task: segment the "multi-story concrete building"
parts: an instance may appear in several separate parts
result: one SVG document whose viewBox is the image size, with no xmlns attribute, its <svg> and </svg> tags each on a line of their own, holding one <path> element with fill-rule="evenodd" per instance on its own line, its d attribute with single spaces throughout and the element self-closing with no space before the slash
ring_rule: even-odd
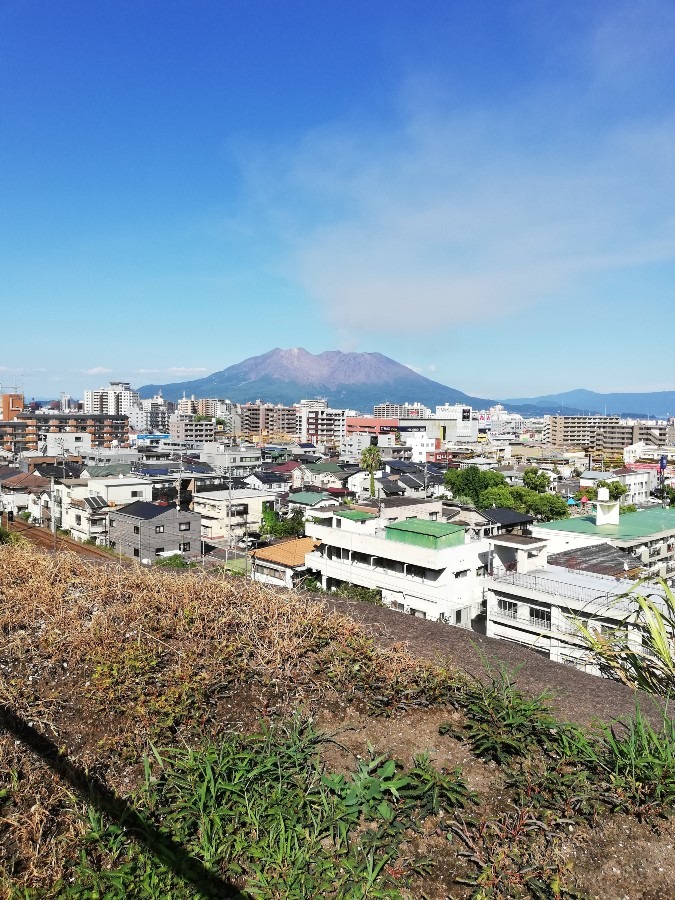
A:
<svg viewBox="0 0 675 900">
<path fill-rule="evenodd" d="M 579 630 L 578 623 L 592 631 L 611 634 L 616 628 L 625 628 L 631 636 L 631 642 L 640 652 L 643 642 L 642 632 L 625 622 L 636 609 L 636 601 L 629 596 L 633 586 L 623 579 L 585 572 L 579 572 L 558 566 L 544 565 L 527 573 L 501 572 L 486 582 L 487 635 L 524 645 L 556 661 L 570 664 L 596 675 L 601 673 L 590 655 Z M 637 591 L 648 592 L 658 603 L 658 588 L 641 587 Z"/>
<path fill-rule="evenodd" d="M 483 422 L 493 436 L 508 436 L 519 437 L 523 430 L 524 424 L 524 420 L 523 416 L 517 413 L 508 412 L 502 405 L 498 404 L 489 409 L 486 413 L 479 413 L 479 427 L 483 427 Z"/>
<path fill-rule="evenodd" d="M 544 440 L 556 447 L 579 448 L 621 456 L 625 447 L 642 442 L 647 445 L 660 447 L 666 444 L 668 422 L 650 420 L 622 419 L 618 416 L 586 415 L 572 416 L 556 415 L 548 417 L 544 431 Z"/>
<path fill-rule="evenodd" d="M 619 516 L 617 524 L 598 524 L 595 515 L 580 516 L 534 525 L 531 534 L 547 541 L 549 553 L 557 553 L 574 548 L 607 543 L 623 552 L 626 557 L 626 566 L 629 571 L 636 563 L 641 565 L 644 577 L 661 577 L 672 583 L 675 579 L 675 508 L 655 506 Z"/>
<path fill-rule="evenodd" d="M 251 489 L 243 490 L 229 490 L 207 491 L 194 496 L 192 506 L 194 512 L 199 514 L 201 518 L 202 534 L 205 539 L 228 540 L 231 545 L 253 532 L 258 532 L 263 524 L 263 511 L 275 508 L 276 496 L 273 492 Z"/>
<path fill-rule="evenodd" d="M 181 444 L 203 445 L 205 443 L 213 442 L 217 423 L 212 419 L 203 419 L 196 414 L 176 412 L 169 418 L 169 429 L 170 439 Z"/>
<path fill-rule="evenodd" d="M 232 477 L 246 477 L 261 467 L 262 453 L 260 447 L 244 446 L 230 446 L 220 442 L 212 442 L 204 445 L 200 452 L 200 461 L 209 464 L 216 472 Z"/>
<path fill-rule="evenodd" d="M 351 433 L 370 434 L 389 434 L 397 432 L 399 423 L 398 418 L 389 418 L 370 416 L 346 416 L 346 433 L 348 437 Z"/>
<path fill-rule="evenodd" d="M 109 513 L 109 546 L 121 554 L 136 559 L 145 564 L 150 564 L 165 556 L 179 553 L 188 560 L 199 558 L 201 550 L 200 517 L 194 512 L 178 508 L 174 505 L 158 504 L 142 501 L 137 501 Z"/>
<path fill-rule="evenodd" d="M 432 412 L 430 408 L 420 403 L 416 402 L 411 404 L 403 403 L 404 404 L 386 403 L 379 404 L 374 407 L 373 414 L 374 418 L 392 418 L 397 419 L 402 417 L 412 419 L 422 419 L 431 418 Z"/>
<path fill-rule="evenodd" d="M 13 420 L 0 422 L 0 448 L 18 454 L 27 451 L 37 450 L 46 442 L 49 435 L 68 433 L 86 433 L 90 435 L 92 447 L 103 447 L 108 448 L 128 443 L 128 417 L 124 415 L 99 415 L 79 413 L 39 412 L 18 414 Z"/>
<path fill-rule="evenodd" d="M 169 430 L 169 413 L 168 406 L 160 394 L 159 394 L 152 398 L 142 400 L 137 404 L 131 407 L 128 413 L 130 427 L 133 431 L 148 434 L 167 434 Z"/>
<path fill-rule="evenodd" d="M 15 419 L 24 410 L 24 396 L 20 393 L 2 393 L 0 396 L 0 421 L 5 422 Z"/>
<path fill-rule="evenodd" d="M 139 393 L 132 389 L 129 383 L 123 382 L 111 382 L 109 387 L 96 390 L 85 390 L 84 395 L 84 410 L 85 414 L 108 415 L 127 415 L 132 407 L 140 402 Z"/>
<path fill-rule="evenodd" d="M 380 516 L 358 509 L 318 510 L 306 524 L 307 535 L 321 542 L 306 558 L 306 566 L 320 575 L 324 589 L 330 590 L 345 582 L 381 591 L 384 603 L 402 612 L 469 628 L 482 607 L 483 584 L 489 563 L 489 547 L 486 540 L 469 540 L 465 527 L 440 520 L 441 502 L 422 503 L 390 504 Z"/>
<path fill-rule="evenodd" d="M 266 404 L 259 401 L 254 404 L 243 404 L 240 410 L 242 434 L 251 438 L 286 437 L 291 439 L 299 436 L 300 426 L 300 417 L 297 407 L 287 407 L 282 405 Z"/>
<path fill-rule="evenodd" d="M 348 416 L 356 415 L 354 411 L 343 409 L 336 409 L 325 408 L 321 409 L 311 409 L 304 411 L 301 417 L 301 428 L 306 429 L 301 434 L 301 441 L 311 443 L 317 446 L 339 448 L 346 435 L 346 420 Z"/>
</svg>

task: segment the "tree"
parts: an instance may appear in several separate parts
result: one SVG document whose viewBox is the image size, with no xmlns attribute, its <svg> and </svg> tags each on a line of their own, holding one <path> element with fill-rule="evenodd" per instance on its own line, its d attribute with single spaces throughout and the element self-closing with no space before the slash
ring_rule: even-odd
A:
<svg viewBox="0 0 675 900">
<path fill-rule="evenodd" d="M 523 475 L 523 482 L 525 487 L 536 492 L 541 494 L 545 493 L 550 485 L 550 478 L 548 474 L 534 467 L 531 467 L 526 469 Z"/>
<path fill-rule="evenodd" d="M 478 504 L 481 493 L 489 488 L 506 486 L 506 481 L 500 473 L 489 470 L 481 470 L 476 466 L 469 466 L 464 469 L 449 469 L 445 476 L 445 484 L 451 488 L 454 497 L 462 496 L 470 498 L 473 504 Z"/>
<path fill-rule="evenodd" d="M 369 473 L 370 479 L 370 493 L 371 497 L 375 497 L 375 472 L 381 469 L 382 463 L 381 453 L 378 447 L 372 445 L 362 449 L 360 463 L 362 468 Z"/>
<path fill-rule="evenodd" d="M 626 494 L 628 489 L 618 481 L 607 482 L 603 480 L 598 483 L 598 486 L 607 487 L 609 491 L 610 500 L 620 500 L 620 498 Z"/>
<path fill-rule="evenodd" d="M 569 509 L 564 498 L 554 494 L 541 494 L 536 491 L 523 487 L 513 487 L 511 492 L 520 510 L 533 516 L 540 521 L 547 521 L 569 517 Z"/>
<path fill-rule="evenodd" d="M 278 538 L 282 537 L 301 536 L 304 534 L 304 528 L 305 524 L 303 515 L 301 511 L 297 509 L 287 518 L 283 519 L 272 509 L 264 509 L 262 514 L 261 535 L 265 537 L 271 537 Z"/>
<path fill-rule="evenodd" d="M 488 509 L 494 507 L 516 509 L 517 503 L 512 494 L 511 490 L 505 486 L 499 486 L 497 487 L 491 487 L 481 492 L 477 505 L 478 509 Z"/>
</svg>

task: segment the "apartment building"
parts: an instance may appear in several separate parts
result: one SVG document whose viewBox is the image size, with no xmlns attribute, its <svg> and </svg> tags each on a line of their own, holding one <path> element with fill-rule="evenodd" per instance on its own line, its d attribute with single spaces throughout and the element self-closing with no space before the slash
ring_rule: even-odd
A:
<svg viewBox="0 0 675 900">
<path fill-rule="evenodd" d="M 584 415 L 574 416 L 556 415 L 547 417 L 543 436 L 545 441 L 556 447 L 576 447 L 621 456 L 625 447 L 642 442 L 646 445 L 660 447 L 666 444 L 668 426 L 666 422 L 659 422 L 652 420 L 622 419 L 618 416 Z"/>
<path fill-rule="evenodd" d="M 618 516 L 615 524 L 602 524 L 595 515 L 581 516 L 534 525 L 531 533 L 547 541 L 550 553 L 556 553 L 575 548 L 607 543 L 624 553 L 628 570 L 639 564 L 646 578 L 663 578 L 671 583 L 675 582 L 675 508 L 655 506 L 651 508 Z"/>
<path fill-rule="evenodd" d="M 581 636 L 577 622 L 592 631 L 611 634 L 617 628 L 626 629 L 630 642 L 640 653 L 645 635 L 626 621 L 636 609 L 631 582 L 624 579 L 545 564 L 526 573 L 501 571 L 486 581 L 486 635 L 521 644 L 555 661 L 573 665 L 591 674 L 600 675 L 600 670 L 591 658 Z M 650 594 L 657 605 L 663 606 L 658 587 L 641 585 L 637 591 Z"/>
<path fill-rule="evenodd" d="M 486 541 L 468 539 L 465 527 L 433 518 L 442 507 L 440 503 L 388 505 L 384 516 L 353 508 L 318 511 L 306 525 L 306 535 L 321 543 L 306 558 L 306 566 L 320 576 L 323 588 L 328 591 L 345 582 L 381 591 L 385 604 L 407 614 L 469 628 L 481 610 L 484 579 L 489 566 L 489 547 Z"/>
<path fill-rule="evenodd" d="M 258 402 L 254 404 L 243 404 L 240 410 L 242 434 L 252 438 L 259 438 L 273 436 L 286 436 L 293 438 L 299 436 L 300 426 L 300 415 L 297 408 Z"/>
<path fill-rule="evenodd" d="M 108 415 L 128 415 L 132 407 L 140 403 L 140 398 L 138 392 L 132 389 L 129 383 L 123 382 L 110 382 L 109 387 L 96 390 L 85 390 L 83 400 L 85 414 Z"/>
<path fill-rule="evenodd" d="M 0 396 L 0 420 L 4 422 L 12 420 L 18 416 L 24 410 L 24 396 L 20 393 L 2 393 Z"/>
<path fill-rule="evenodd" d="M 223 443 L 213 442 L 204 444 L 200 452 L 200 461 L 209 464 L 216 472 L 232 477 L 246 477 L 261 467 L 262 453 L 260 447 L 240 446 L 229 446 Z"/>
<path fill-rule="evenodd" d="M 301 441 L 311 443 L 317 446 L 325 446 L 339 448 L 346 435 L 346 417 L 356 415 L 352 410 L 323 408 L 321 409 L 311 409 L 304 411 L 301 417 L 301 428 L 305 429 L 301 434 Z"/>
<path fill-rule="evenodd" d="M 216 427 L 215 421 L 211 419 L 203 419 L 195 414 L 178 412 L 173 414 L 169 420 L 169 429 L 170 439 L 181 444 L 202 444 L 214 441 Z"/>
<path fill-rule="evenodd" d="M 396 419 L 402 418 L 419 419 L 431 418 L 432 412 L 430 408 L 418 402 L 410 404 L 405 404 L 384 403 L 376 405 L 373 410 L 373 417 L 387 419 L 391 418 Z"/>
<path fill-rule="evenodd" d="M 192 506 L 193 511 L 201 516 L 201 528 L 202 536 L 207 539 L 226 540 L 233 544 L 253 532 L 259 532 L 263 521 L 263 511 L 275 509 L 276 493 L 253 489 L 229 490 L 208 491 L 194 495 Z"/>
<path fill-rule="evenodd" d="M 128 443 L 129 428 L 128 417 L 124 415 L 100 415 L 80 413 L 38 412 L 18 414 L 13 420 L 0 422 L 0 448 L 17 454 L 37 450 L 45 443 L 50 435 L 65 433 L 85 433 L 90 435 L 92 447 L 108 448 Z"/>
</svg>

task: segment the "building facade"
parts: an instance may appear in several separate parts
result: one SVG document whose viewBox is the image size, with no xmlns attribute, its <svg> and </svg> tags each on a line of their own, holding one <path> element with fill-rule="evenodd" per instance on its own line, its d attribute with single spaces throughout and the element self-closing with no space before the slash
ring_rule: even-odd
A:
<svg viewBox="0 0 675 900">
<path fill-rule="evenodd" d="M 200 518 L 198 514 L 172 506 L 138 501 L 110 512 L 109 517 L 109 546 L 121 555 L 135 559 L 144 564 L 151 564 L 166 556 L 179 553 L 188 560 L 200 558 L 201 550 Z"/>
</svg>

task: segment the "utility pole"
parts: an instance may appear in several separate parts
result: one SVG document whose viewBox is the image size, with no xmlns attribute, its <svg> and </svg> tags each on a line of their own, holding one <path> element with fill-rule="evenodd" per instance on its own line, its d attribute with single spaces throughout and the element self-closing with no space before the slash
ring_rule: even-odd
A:
<svg viewBox="0 0 675 900">
<path fill-rule="evenodd" d="M 51 510 L 51 528 L 53 536 L 53 544 L 55 550 L 56 548 L 56 531 L 55 502 L 55 480 L 53 474 L 50 478 L 50 488 Z"/>
</svg>

